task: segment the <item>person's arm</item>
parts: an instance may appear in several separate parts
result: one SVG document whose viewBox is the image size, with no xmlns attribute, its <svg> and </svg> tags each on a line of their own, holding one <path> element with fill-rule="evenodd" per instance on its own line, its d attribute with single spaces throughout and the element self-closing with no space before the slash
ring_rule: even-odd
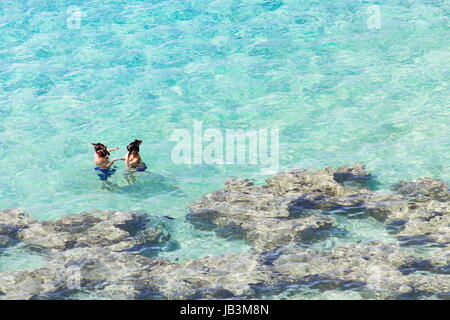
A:
<svg viewBox="0 0 450 320">
<path fill-rule="evenodd" d="M 110 152 L 114 151 L 119 150 L 119 147 L 116 147 L 108 149 L 108 152 Z"/>
<path fill-rule="evenodd" d="M 132 166 L 133 165 L 139 164 L 141 161 L 141 159 L 139 158 L 134 158 L 130 161 L 128 161 L 128 164 Z"/>
<path fill-rule="evenodd" d="M 106 167 L 108 167 L 108 168 L 112 166 L 114 163 L 114 162 L 119 161 L 123 161 L 126 159 L 124 158 L 118 158 L 114 159 L 108 163 L 107 162 Z"/>
</svg>

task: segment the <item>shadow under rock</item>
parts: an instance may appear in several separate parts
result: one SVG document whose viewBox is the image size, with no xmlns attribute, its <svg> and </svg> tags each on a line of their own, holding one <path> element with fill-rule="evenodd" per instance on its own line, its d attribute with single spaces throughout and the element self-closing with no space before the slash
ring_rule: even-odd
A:
<svg viewBox="0 0 450 320">
<path fill-rule="evenodd" d="M 344 172 L 338 172 L 333 174 L 334 180 L 344 186 L 354 187 L 360 189 L 366 189 L 374 191 L 379 189 L 383 185 L 377 180 L 377 176 L 373 175 L 362 176 L 360 175 L 353 175 L 352 173 Z"/>
</svg>

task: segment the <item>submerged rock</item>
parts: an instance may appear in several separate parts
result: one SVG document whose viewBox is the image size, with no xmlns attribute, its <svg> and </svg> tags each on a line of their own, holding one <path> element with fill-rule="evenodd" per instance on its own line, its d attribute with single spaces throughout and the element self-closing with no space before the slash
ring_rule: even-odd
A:
<svg viewBox="0 0 450 320">
<path fill-rule="evenodd" d="M 351 181 L 366 181 L 370 176 L 363 165 L 357 164 L 353 166 L 340 167 L 335 170 L 328 168 L 321 170 L 291 170 L 280 173 L 266 180 L 267 184 L 263 186 L 255 186 L 251 180 L 246 179 L 232 178 L 225 183 L 225 188 L 207 195 L 189 207 L 190 212 L 186 218 L 199 228 L 216 228 L 219 235 L 240 237 L 248 241 L 257 252 L 276 248 L 293 241 L 310 240 L 322 236 L 318 231 L 331 229 L 334 225 L 333 218 L 319 211 L 344 206 L 351 206 L 360 205 L 371 192 L 362 185 L 344 185 L 343 183 Z"/>
<path fill-rule="evenodd" d="M 24 212 L 20 210 L 16 209 L 9 209 L 0 211 L 0 235 L 4 235 L 12 237 L 15 237 L 19 231 L 23 229 L 36 222 L 31 216 Z"/>
<path fill-rule="evenodd" d="M 153 270 L 154 278 L 154 284 L 162 296 L 168 299 L 220 299 L 236 297 L 250 297 L 254 296 L 259 286 L 266 286 L 270 281 L 271 277 L 271 273 L 261 262 L 258 256 L 253 254 L 229 254 L 215 257 L 208 257 L 188 262 L 184 264 L 173 264 L 166 266 L 162 266 Z"/>
<path fill-rule="evenodd" d="M 36 221 L 29 216 L 16 210 L 0 211 L 2 226 L 0 237 L 0 245 L 12 241 L 19 242 L 27 248 L 43 253 L 46 259 L 45 267 L 30 271 L 0 272 L 0 299 L 69 299 L 86 290 L 98 291 L 124 281 L 132 281 L 136 278 L 136 285 L 144 280 L 146 273 L 152 265 L 162 262 L 155 258 L 149 258 L 136 253 L 143 247 L 147 245 L 153 246 L 162 245 L 169 240 L 170 236 L 160 218 L 140 214 L 117 211 L 98 211 L 73 215 L 69 215 L 54 221 Z"/>
<path fill-rule="evenodd" d="M 25 214 L 17 211 L 8 210 L 0 212 L 2 227 L 0 231 L 0 235 L 5 235 L 34 246 L 52 250 L 64 250 L 81 247 L 107 247 L 111 250 L 119 251 L 133 248 L 137 246 L 152 242 L 167 241 L 169 237 L 160 224 L 147 225 L 148 217 L 133 213 L 117 211 L 99 211 L 74 215 L 68 215 L 54 221 L 35 221 Z"/>
<path fill-rule="evenodd" d="M 14 245 L 17 244 L 17 241 L 9 236 L 0 234 L 0 249 L 9 247 Z"/>
<path fill-rule="evenodd" d="M 404 245 L 412 245 L 430 243 L 442 246 L 450 244 L 450 194 L 449 187 L 442 181 L 429 178 L 421 178 L 411 182 L 403 182 L 394 186 L 395 194 L 384 194 L 376 193 L 369 197 L 362 205 L 365 211 L 370 215 L 388 225 L 392 231 Z"/>
<path fill-rule="evenodd" d="M 250 179 L 233 178 L 227 181 L 224 188 L 205 196 L 190 206 L 187 219 L 199 228 L 216 230 L 219 235 L 227 237 L 242 238 L 248 241 L 256 251 L 269 250 L 293 242 L 317 239 L 325 233 L 319 231 L 332 229 L 335 225 L 330 212 L 337 210 L 350 213 L 360 211 L 386 224 L 391 232 L 405 245 L 410 245 L 430 242 L 442 246 L 450 243 L 450 194 L 448 186 L 442 181 L 429 178 L 422 178 L 412 182 L 402 182 L 394 186 L 395 193 L 374 192 L 366 187 L 367 183 L 371 176 L 365 169 L 364 165 L 356 164 L 335 169 L 329 168 L 318 170 L 287 170 L 267 179 L 267 185 L 255 186 Z"/>
<path fill-rule="evenodd" d="M 438 294 L 450 291 L 450 275 L 440 274 L 422 274 L 406 272 L 411 270 L 418 271 L 424 270 L 423 263 L 419 258 L 412 256 L 401 249 L 398 245 L 374 241 L 363 244 L 351 244 L 339 246 L 327 252 L 301 248 L 292 245 L 283 248 L 276 253 L 275 258 L 268 256 L 273 270 L 284 282 L 308 285 L 324 290 L 354 288 L 364 291 L 376 292 L 383 298 L 397 298 L 405 294 L 427 294 Z M 416 268 L 421 264 L 422 268 Z"/>
<path fill-rule="evenodd" d="M 420 178 L 412 182 L 407 182 L 403 181 L 393 186 L 393 189 L 398 193 L 415 202 L 425 201 L 430 200 L 435 200 L 443 202 L 447 202 L 450 201 L 450 196 L 449 187 L 443 180 L 429 178 Z"/>
<path fill-rule="evenodd" d="M 0 290 L 3 294 L 0 299 L 71 299 L 78 293 L 88 291 L 100 291 L 109 286 L 123 283 L 127 283 L 138 288 L 138 285 L 145 284 L 146 275 L 153 263 L 158 263 L 157 259 L 148 258 L 135 253 L 110 251 L 104 248 L 76 248 L 48 256 L 48 261 L 45 267 L 32 271 L 20 271 L 0 273 Z"/>
</svg>

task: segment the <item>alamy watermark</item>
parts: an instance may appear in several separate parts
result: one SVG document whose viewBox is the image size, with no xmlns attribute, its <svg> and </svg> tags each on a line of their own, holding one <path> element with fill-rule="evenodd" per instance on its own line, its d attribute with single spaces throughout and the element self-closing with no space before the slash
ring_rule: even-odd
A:
<svg viewBox="0 0 450 320">
<path fill-rule="evenodd" d="M 381 29 L 381 11 L 380 6 L 376 5 L 370 5 L 367 9 L 366 11 L 369 16 L 366 21 L 368 29 Z"/>
<path fill-rule="evenodd" d="M 172 134 L 170 140 L 178 142 L 171 153 L 172 162 L 176 164 L 185 164 L 189 165 L 193 164 L 228 165 L 257 165 L 261 166 L 261 173 L 269 175 L 278 172 L 279 166 L 279 129 L 251 129 L 247 130 L 241 129 L 228 129 L 222 130 L 214 128 L 203 130 L 203 123 L 200 121 L 194 121 L 193 130 L 185 129 L 175 129 Z"/>
<path fill-rule="evenodd" d="M 76 30 L 81 28 L 81 21 L 85 14 L 84 14 L 78 6 L 70 6 L 67 10 L 67 14 L 68 16 L 66 20 L 67 28 L 71 30 Z"/>
</svg>

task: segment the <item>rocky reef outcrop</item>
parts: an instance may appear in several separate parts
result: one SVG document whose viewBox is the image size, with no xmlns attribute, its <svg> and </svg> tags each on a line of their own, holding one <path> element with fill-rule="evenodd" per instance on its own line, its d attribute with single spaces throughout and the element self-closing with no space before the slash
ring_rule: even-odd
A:
<svg viewBox="0 0 450 320">
<path fill-rule="evenodd" d="M 333 208 L 342 205 L 357 205 L 369 191 L 361 187 L 361 183 L 371 176 L 362 165 L 341 167 L 336 170 L 329 168 L 322 170 L 293 170 L 280 173 L 268 179 L 266 185 L 256 187 L 252 181 L 247 179 L 231 178 L 225 184 L 225 188 L 207 195 L 189 207 L 190 212 L 188 218 L 192 223 L 200 228 L 217 228 L 218 234 L 228 236 L 232 234 L 242 237 L 251 243 L 256 251 L 262 251 L 272 249 L 291 242 L 305 240 L 322 230 L 330 230 L 334 224 L 334 220 L 328 215 L 323 214 L 320 210 Z M 345 186 L 345 182 L 355 182 Z"/>
<path fill-rule="evenodd" d="M 255 186 L 252 180 L 233 178 L 226 182 L 224 188 L 207 195 L 189 207 L 190 211 L 188 218 L 193 224 L 200 228 L 216 229 L 218 234 L 227 236 L 231 233 L 241 236 L 252 244 L 255 251 L 262 251 L 275 248 L 293 241 L 302 241 L 323 230 L 331 229 L 335 224 L 329 213 L 335 210 L 351 213 L 357 211 L 387 224 L 393 234 L 405 243 L 431 242 L 443 246 L 450 244 L 450 189 L 443 181 L 429 178 L 422 178 L 412 182 L 401 182 L 393 187 L 394 193 L 384 193 L 372 191 L 368 187 L 371 176 L 361 164 L 334 169 L 329 168 L 318 170 L 292 170 L 280 173 L 266 180 L 267 184 L 262 186 Z"/>
<path fill-rule="evenodd" d="M 145 248 L 162 246 L 171 239 L 167 230 L 165 218 L 120 211 L 96 211 L 74 215 L 68 215 L 54 221 L 37 221 L 24 212 L 15 209 L 0 211 L 0 237 L 7 237 L 7 241 L 4 246 L 19 244 L 30 251 L 39 252 L 46 258 L 45 266 L 34 271 L 17 271 L 0 273 L 0 298 L 20 299 L 43 298 L 66 298 L 81 290 L 97 290 L 110 283 L 115 283 L 117 279 L 123 279 L 129 277 L 145 274 L 146 267 L 151 260 L 140 254 Z"/>
<path fill-rule="evenodd" d="M 170 221 L 162 217 L 119 211 L 98 211 L 66 216 L 54 221 L 38 221 L 28 214 L 16 209 L 0 211 L 0 255 L 5 248 L 19 246 L 40 254 L 46 259 L 43 266 L 31 271 L 0 272 L 0 299 L 147 299 L 262 298 L 296 287 L 300 291 L 306 288 L 322 291 L 333 290 L 355 290 L 364 298 L 394 299 L 430 297 L 450 299 L 449 188 L 443 181 L 427 178 L 396 184 L 390 192 L 376 192 L 370 189 L 371 177 L 362 164 L 331 169 L 286 171 L 269 178 L 266 185 L 257 186 L 251 180 L 234 178 L 228 180 L 223 189 L 207 195 L 190 206 L 187 220 L 197 227 L 216 231 L 218 235 L 230 239 L 240 238 L 252 245 L 252 251 L 245 253 L 206 257 L 182 263 L 175 263 L 146 252 L 149 247 L 157 251 L 170 241 Z M 342 242 L 330 248 L 319 249 L 314 244 L 341 232 L 336 219 L 336 211 L 340 215 L 359 213 L 358 218 L 371 217 L 383 223 L 393 237 L 392 242 L 374 240 L 357 243 Z"/>
<path fill-rule="evenodd" d="M 428 244 L 445 247 L 450 244 L 450 193 L 449 188 L 444 181 L 430 178 L 420 178 L 411 182 L 401 182 L 393 186 L 394 194 L 374 194 L 365 202 L 363 206 L 367 213 L 377 219 L 387 224 L 392 231 L 401 242 L 405 245 L 424 244 Z"/>
<path fill-rule="evenodd" d="M 148 217 L 134 213 L 115 211 L 97 211 L 75 215 L 68 215 L 54 221 L 37 221 L 26 213 L 18 210 L 14 209 L 0 212 L 0 235 L 10 238 L 10 242 L 21 241 L 37 249 L 45 250 L 62 251 L 74 248 L 89 248 L 106 247 L 110 250 L 115 251 L 130 249 L 153 242 L 164 241 L 168 239 L 169 235 L 163 228 L 161 224 L 154 223 L 150 226 Z"/>
<path fill-rule="evenodd" d="M 423 259 L 413 256 L 395 244 L 376 241 L 366 243 L 341 245 L 329 251 L 322 251 L 307 249 L 300 249 L 295 246 L 287 246 L 278 251 L 275 258 L 271 257 L 271 266 L 279 276 L 289 282 L 296 283 L 302 283 L 315 282 L 314 286 L 322 289 L 341 289 L 353 287 L 361 289 L 361 293 L 368 298 L 399 298 L 403 296 L 423 293 L 439 295 L 448 293 L 450 289 L 450 278 L 447 272 L 437 266 L 447 265 L 450 261 L 448 256 L 438 254 L 438 258 Z M 424 274 L 423 271 L 434 269 L 435 273 Z"/>
</svg>

